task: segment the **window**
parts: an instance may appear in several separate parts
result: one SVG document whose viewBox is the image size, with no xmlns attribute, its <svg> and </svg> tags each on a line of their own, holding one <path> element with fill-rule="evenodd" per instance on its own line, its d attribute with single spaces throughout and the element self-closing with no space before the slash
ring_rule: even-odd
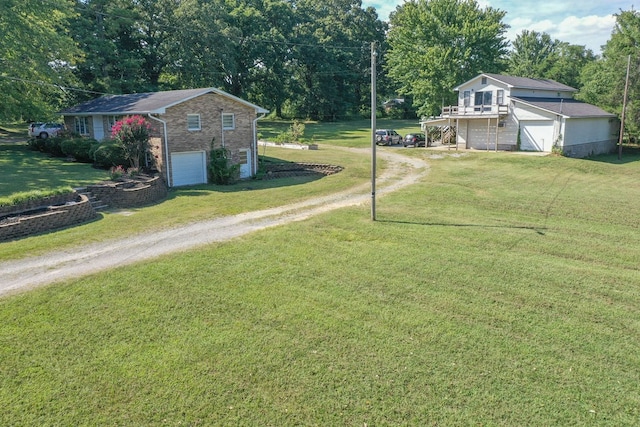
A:
<svg viewBox="0 0 640 427">
<path fill-rule="evenodd" d="M 108 125 L 108 129 L 111 130 L 115 124 L 119 119 L 117 116 L 107 116 Z"/>
<path fill-rule="evenodd" d="M 466 107 L 470 106 L 470 91 L 465 91 L 463 92 L 464 102 L 464 107 Z"/>
<path fill-rule="evenodd" d="M 481 80 L 481 84 L 487 84 L 487 77 L 482 77 Z"/>
<path fill-rule="evenodd" d="M 488 92 L 484 92 L 483 101 L 483 105 L 488 106 L 490 106 L 492 103 L 492 92 L 490 91 L 486 91 Z"/>
<path fill-rule="evenodd" d="M 503 105 L 504 103 L 504 90 L 498 90 L 497 93 L 497 104 L 499 105 Z"/>
<path fill-rule="evenodd" d="M 197 131 L 201 130 L 200 114 L 187 114 L 187 126 L 189 131 Z"/>
<path fill-rule="evenodd" d="M 248 150 L 240 150 L 239 153 L 239 164 L 248 164 L 249 161 L 248 156 Z"/>
<path fill-rule="evenodd" d="M 78 134 L 83 135 L 87 135 L 89 134 L 88 121 L 87 117 L 75 117 L 74 122 L 75 132 Z"/>
<path fill-rule="evenodd" d="M 235 128 L 235 117 L 233 113 L 223 113 L 222 116 L 222 121 L 223 129 L 228 130 L 236 129 Z"/>
<path fill-rule="evenodd" d="M 474 111 L 490 111 L 492 102 L 492 91 L 487 91 L 485 92 L 475 92 L 474 106 L 475 105 Z"/>
</svg>

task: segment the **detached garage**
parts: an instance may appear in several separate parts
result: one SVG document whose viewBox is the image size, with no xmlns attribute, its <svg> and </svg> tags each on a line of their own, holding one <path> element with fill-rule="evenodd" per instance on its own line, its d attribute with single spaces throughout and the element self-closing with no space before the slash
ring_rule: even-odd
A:
<svg viewBox="0 0 640 427">
<path fill-rule="evenodd" d="M 171 172 L 172 186 L 181 186 L 201 184 L 207 183 L 206 152 L 200 151 L 198 152 L 181 152 L 171 153 L 171 162 L 172 168 Z"/>
</svg>

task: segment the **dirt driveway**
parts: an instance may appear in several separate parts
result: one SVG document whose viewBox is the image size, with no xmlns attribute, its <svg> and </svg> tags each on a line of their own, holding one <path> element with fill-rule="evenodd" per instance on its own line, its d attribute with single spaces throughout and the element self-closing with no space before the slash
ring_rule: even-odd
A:
<svg viewBox="0 0 640 427">
<path fill-rule="evenodd" d="M 318 214 L 344 207 L 371 203 L 371 187 L 368 183 L 338 193 L 266 210 L 256 211 L 194 223 L 155 233 L 139 235 L 120 240 L 112 240 L 19 260 L 0 263 L 0 296 L 16 293 L 67 279 L 75 278 L 172 253 L 191 249 L 211 243 L 226 241 L 254 231 L 302 220 Z M 376 195 L 380 196 L 416 183 L 428 173 L 428 164 L 423 160 L 402 156 L 400 149 L 378 150 L 378 156 L 389 164 L 384 173 L 376 178 Z M 344 149 L 358 151 L 363 149 Z"/>
</svg>

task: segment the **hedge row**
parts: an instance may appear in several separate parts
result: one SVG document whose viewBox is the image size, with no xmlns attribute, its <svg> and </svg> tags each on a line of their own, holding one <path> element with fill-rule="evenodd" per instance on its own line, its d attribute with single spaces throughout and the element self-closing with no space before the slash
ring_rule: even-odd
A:
<svg viewBox="0 0 640 427">
<path fill-rule="evenodd" d="M 125 155 L 124 150 L 113 141 L 107 140 L 102 142 L 70 133 L 61 133 L 54 137 L 44 139 L 38 138 L 31 138 L 28 143 L 30 148 L 36 151 L 44 152 L 56 157 L 73 157 L 77 162 L 91 163 L 96 167 L 107 169 L 115 166 L 128 164 Z"/>
</svg>

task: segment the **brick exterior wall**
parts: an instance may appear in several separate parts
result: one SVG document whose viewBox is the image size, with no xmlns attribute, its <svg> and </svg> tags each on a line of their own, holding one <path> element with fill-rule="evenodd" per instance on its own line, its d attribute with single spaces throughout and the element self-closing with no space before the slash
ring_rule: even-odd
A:
<svg viewBox="0 0 640 427">
<path fill-rule="evenodd" d="M 230 152 L 232 163 L 240 163 L 242 157 L 239 151 L 248 149 L 251 154 L 251 176 L 255 175 L 254 160 L 258 150 L 251 150 L 255 140 L 253 126 L 253 121 L 257 118 L 255 109 L 233 99 L 214 93 L 208 93 L 167 108 L 166 113 L 157 117 L 166 122 L 169 152 L 181 152 L 204 151 L 207 155 L 207 165 L 210 159 L 209 155 L 213 139 L 215 148 L 220 148 L 223 142 L 225 146 Z M 150 142 L 157 169 L 162 173 L 166 182 L 170 182 L 167 172 L 170 168 L 171 156 L 166 166 L 167 157 L 165 153 L 164 131 L 163 124 L 157 120 L 147 118 L 151 125 L 151 137 Z M 201 129 L 196 131 L 189 131 L 187 125 L 187 114 L 200 114 Z M 222 130 L 222 114 L 234 114 L 235 128 L 231 130 Z M 64 117 L 66 128 L 74 132 L 75 127 L 73 115 Z M 87 116 L 87 122 L 89 137 L 94 137 L 93 128 L 93 116 Z M 108 116 L 102 116 L 105 138 L 109 137 Z"/>
<path fill-rule="evenodd" d="M 89 221 L 97 216 L 87 197 L 83 195 L 74 194 L 76 201 L 65 204 L 45 207 L 39 212 L 27 215 L 17 217 L 13 220 L 0 224 L 0 241 L 6 241 L 65 227 Z"/>
<path fill-rule="evenodd" d="M 225 146 L 230 152 L 232 163 L 239 163 L 241 149 L 251 149 L 254 140 L 253 121 L 256 117 L 256 113 L 254 109 L 229 98 L 214 93 L 210 93 L 195 98 L 167 109 L 166 113 L 159 118 L 167 122 L 168 143 L 170 152 L 206 151 L 207 155 L 207 165 L 209 161 L 209 154 L 212 144 L 212 140 L 215 139 L 213 144 L 215 148 L 221 147 L 223 140 Z M 189 131 L 187 125 L 187 114 L 200 114 L 201 131 Z M 222 131 L 222 114 L 234 114 L 235 122 L 235 129 Z M 164 153 L 154 153 L 164 160 Z M 252 175 L 256 174 L 252 164 Z M 256 151 L 251 151 L 253 157 Z M 161 124 L 156 122 L 159 129 Z"/>
<path fill-rule="evenodd" d="M 87 188 L 95 197 L 110 207 L 123 208 L 139 207 L 155 203 L 162 200 L 166 197 L 168 191 L 165 183 L 162 177 L 157 176 L 147 179 L 141 179 L 134 181 L 111 182 L 103 184 L 88 185 Z"/>
</svg>

